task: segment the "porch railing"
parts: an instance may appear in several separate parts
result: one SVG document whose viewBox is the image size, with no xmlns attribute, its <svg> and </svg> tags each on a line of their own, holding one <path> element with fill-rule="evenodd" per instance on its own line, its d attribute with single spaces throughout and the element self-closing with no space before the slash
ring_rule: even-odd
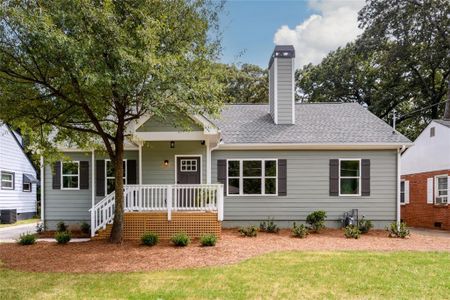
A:
<svg viewBox="0 0 450 300">
<path fill-rule="evenodd" d="M 223 185 L 219 184 L 202 184 L 198 185 L 126 185 L 124 188 L 124 212 L 137 211 L 167 211 L 169 222 L 171 219 L 172 211 L 217 211 L 219 221 L 223 221 Z M 100 229 L 104 229 L 106 225 L 112 222 L 114 217 L 115 201 L 115 193 L 113 192 L 107 196 L 90 209 L 91 215 L 91 236 L 94 236 L 96 231 Z"/>
</svg>

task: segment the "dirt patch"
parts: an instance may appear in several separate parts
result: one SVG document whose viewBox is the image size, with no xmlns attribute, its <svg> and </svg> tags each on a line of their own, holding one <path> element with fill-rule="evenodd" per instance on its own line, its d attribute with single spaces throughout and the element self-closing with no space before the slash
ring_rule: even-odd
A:
<svg viewBox="0 0 450 300">
<path fill-rule="evenodd" d="M 90 235 L 82 232 L 83 231 L 77 230 L 70 230 L 71 236 L 73 238 L 90 238 Z M 44 231 L 37 234 L 37 237 L 40 238 L 54 238 L 56 234 L 57 231 L 53 231 L 47 230 L 49 231 Z"/>
<path fill-rule="evenodd" d="M 305 239 L 291 238 L 289 230 L 283 230 L 278 234 L 259 233 L 257 237 L 253 238 L 241 237 L 236 230 L 223 230 L 222 238 L 215 247 L 200 247 L 198 242 L 193 243 L 189 246 L 184 248 L 176 248 L 165 242 L 150 248 L 131 242 L 126 242 L 121 245 L 115 245 L 102 241 L 94 241 L 83 243 L 73 243 L 66 245 L 60 245 L 42 242 L 32 246 L 20 246 L 16 244 L 0 244 L 0 259 L 6 267 L 19 270 L 42 272 L 120 272 L 173 269 L 233 264 L 251 257 L 270 252 L 288 250 L 316 251 L 355 250 L 382 251 L 413 250 L 418 251 L 450 251 L 450 239 L 446 237 L 428 236 L 420 234 L 413 234 L 409 239 L 400 239 L 388 238 L 385 231 L 373 231 L 357 240 L 344 238 L 342 230 L 329 229 L 319 234 L 312 234 Z"/>
</svg>

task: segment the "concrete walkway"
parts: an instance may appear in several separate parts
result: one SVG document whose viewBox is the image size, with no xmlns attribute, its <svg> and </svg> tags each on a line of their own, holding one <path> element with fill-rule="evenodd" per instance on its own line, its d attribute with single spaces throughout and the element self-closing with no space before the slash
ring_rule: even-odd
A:
<svg viewBox="0 0 450 300">
<path fill-rule="evenodd" d="M 0 228 L 0 242 L 4 240 L 8 240 L 9 241 L 18 239 L 21 234 L 26 233 L 36 233 L 36 226 L 37 222 L 35 223 L 34 223 L 19 225 L 2 228 Z"/>
</svg>

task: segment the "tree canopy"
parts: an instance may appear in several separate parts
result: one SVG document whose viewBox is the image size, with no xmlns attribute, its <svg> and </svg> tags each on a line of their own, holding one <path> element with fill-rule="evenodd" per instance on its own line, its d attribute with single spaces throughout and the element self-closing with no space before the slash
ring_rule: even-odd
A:
<svg viewBox="0 0 450 300">
<path fill-rule="evenodd" d="M 222 84 L 218 79 L 218 71 L 214 62 L 219 52 L 219 43 L 210 32 L 217 27 L 217 14 L 221 4 L 199 0 L 185 1 L 181 0 L 167 1 L 69 0 L 47 1 L 8 0 L 1 3 L 0 11 L 0 119 L 17 126 L 34 137 L 35 147 L 45 154 L 60 142 L 72 143 L 82 147 L 100 147 L 106 150 L 115 166 L 116 190 L 123 190 L 123 152 L 127 126 L 147 113 L 163 117 L 170 115 L 183 116 L 196 113 L 215 114 L 221 106 Z M 116 209 L 111 241 L 118 242 L 122 241 L 123 193 L 117 192 L 116 197 Z M 181 121 L 186 118 L 170 118 Z"/>
<path fill-rule="evenodd" d="M 399 130 L 411 138 L 415 137 L 431 119 L 439 118 L 442 114 L 447 91 L 447 82 L 450 72 L 450 3 L 446 0 L 369 0 L 359 13 L 359 25 L 364 31 L 357 40 L 328 54 L 319 65 L 307 65 L 297 72 L 296 78 L 298 87 L 301 91 L 299 98 L 305 101 L 332 101 L 357 102 L 368 105 L 369 109 L 384 120 L 390 121 L 394 108 L 399 114 L 397 122 Z"/>
</svg>

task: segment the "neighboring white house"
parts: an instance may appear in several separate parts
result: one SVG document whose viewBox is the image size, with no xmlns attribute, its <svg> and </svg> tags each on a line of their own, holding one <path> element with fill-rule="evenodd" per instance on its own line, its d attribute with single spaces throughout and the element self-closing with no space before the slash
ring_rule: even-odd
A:
<svg viewBox="0 0 450 300">
<path fill-rule="evenodd" d="M 31 162 L 23 151 L 23 142 L 22 137 L 8 126 L 0 123 L 0 213 L 3 210 L 17 209 L 17 219 L 24 219 L 33 217 L 36 213 L 36 190 L 37 188 L 36 171 Z"/>
</svg>

